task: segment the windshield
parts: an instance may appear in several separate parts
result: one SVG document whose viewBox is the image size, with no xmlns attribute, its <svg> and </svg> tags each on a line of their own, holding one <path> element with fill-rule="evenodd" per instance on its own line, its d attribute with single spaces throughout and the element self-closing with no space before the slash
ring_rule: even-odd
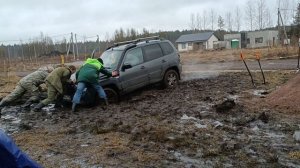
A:
<svg viewBox="0 0 300 168">
<path fill-rule="evenodd" d="M 116 69 L 120 59 L 122 52 L 123 51 L 117 50 L 108 50 L 104 52 L 101 56 L 102 59 L 104 64 L 104 67 L 110 69 L 114 70 Z"/>
</svg>

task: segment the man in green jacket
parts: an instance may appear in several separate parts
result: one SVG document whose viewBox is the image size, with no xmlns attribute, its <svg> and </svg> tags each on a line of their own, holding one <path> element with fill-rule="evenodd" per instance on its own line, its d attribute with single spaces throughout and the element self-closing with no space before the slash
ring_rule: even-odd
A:
<svg viewBox="0 0 300 168">
<path fill-rule="evenodd" d="M 45 82 L 47 86 L 47 98 L 42 101 L 36 106 L 34 107 L 33 111 L 37 111 L 41 109 L 43 107 L 55 101 L 60 95 L 60 97 L 64 95 L 64 85 L 68 82 L 70 82 L 70 76 L 74 73 L 76 72 L 76 67 L 72 65 L 64 67 L 59 67 L 54 70 L 49 74 L 45 80 L 47 82 Z"/>
<path fill-rule="evenodd" d="M 99 97 L 105 100 L 106 105 L 108 105 L 108 103 L 106 95 L 102 87 L 99 83 L 99 74 L 100 72 L 104 74 L 109 77 L 117 75 L 115 72 L 110 72 L 105 69 L 103 65 L 103 60 L 100 58 L 96 59 L 88 58 L 80 69 L 76 74 L 76 82 L 78 83 L 76 91 L 72 101 L 73 102 L 72 107 L 72 112 L 75 112 L 76 106 L 76 105 L 80 103 L 80 100 L 84 89 L 90 86 L 94 88 L 97 92 Z"/>
<path fill-rule="evenodd" d="M 4 98 L 2 100 L 0 103 L 0 108 L 10 104 L 12 102 L 20 98 L 26 93 L 26 94 L 29 93 L 30 94 L 30 98 L 28 99 L 24 105 L 25 106 L 30 106 L 31 103 L 38 100 L 39 98 L 40 91 L 39 90 L 39 86 L 46 81 L 44 81 L 48 74 L 54 70 L 53 66 L 45 66 L 47 67 L 40 68 L 36 71 L 26 76 L 19 81 L 15 89 L 8 95 Z"/>
</svg>

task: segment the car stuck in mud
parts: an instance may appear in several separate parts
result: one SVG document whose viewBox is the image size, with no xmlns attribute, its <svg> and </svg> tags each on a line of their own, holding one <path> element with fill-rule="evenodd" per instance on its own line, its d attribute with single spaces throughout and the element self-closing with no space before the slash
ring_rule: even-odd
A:
<svg viewBox="0 0 300 168">
<path fill-rule="evenodd" d="M 117 43 L 107 49 L 101 56 L 106 69 L 118 72 L 118 78 L 107 78 L 103 75 L 101 76 L 100 83 L 104 88 L 111 102 L 117 102 L 119 99 L 119 95 L 122 95 L 151 84 L 160 83 L 164 88 L 177 86 L 181 76 L 181 66 L 179 53 L 170 41 L 161 39 L 157 36 L 153 37 L 141 38 L 135 40 Z"/>
</svg>

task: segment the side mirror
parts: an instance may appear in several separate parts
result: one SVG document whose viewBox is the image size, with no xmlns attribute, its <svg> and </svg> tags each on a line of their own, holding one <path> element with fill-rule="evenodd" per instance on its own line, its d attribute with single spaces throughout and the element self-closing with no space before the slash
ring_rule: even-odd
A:
<svg viewBox="0 0 300 168">
<path fill-rule="evenodd" d="M 122 67 L 122 71 L 124 71 L 124 70 L 132 68 L 132 65 L 128 63 L 124 63 L 124 65 Z"/>
</svg>

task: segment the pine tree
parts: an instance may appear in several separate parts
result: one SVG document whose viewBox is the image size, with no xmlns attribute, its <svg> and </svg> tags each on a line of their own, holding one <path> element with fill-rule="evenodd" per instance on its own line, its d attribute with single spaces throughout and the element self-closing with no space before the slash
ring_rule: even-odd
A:
<svg viewBox="0 0 300 168">
<path fill-rule="evenodd" d="M 224 23 L 224 19 L 220 16 L 218 18 L 218 24 L 219 30 L 222 30 L 225 25 Z"/>
</svg>

